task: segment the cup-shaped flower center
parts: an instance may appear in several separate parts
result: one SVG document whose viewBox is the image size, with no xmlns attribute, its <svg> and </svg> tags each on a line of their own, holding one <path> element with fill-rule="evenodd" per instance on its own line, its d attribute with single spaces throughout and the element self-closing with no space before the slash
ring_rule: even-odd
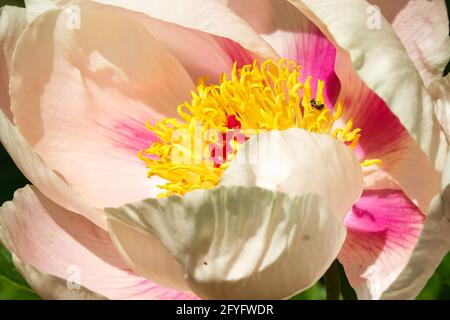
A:
<svg viewBox="0 0 450 320">
<path fill-rule="evenodd" d="M 139 152 L 139 157 L 147 164 L 149 177 L 158 176 L 166 180 L 166 185 L 157 186 L 166 191 L 159 196 L 176 194 L 181 195 L 193 189 L 208 189 L 217 185 L 224 171 L 235 156 L 240 146 L 252 136 L 268 130 L 285 130 L 291 128 L 300 128 L 310 132 L 330 135 L 350 147 L 355 149 L 361 136 L 362 130 L 354 127 L 351 119 L 341 128 L 336 128 L 335 122 L 342 116 L 342 105 L 340 101 L 334 106 L 328 106 L 325 102 L 325 84 L 323 80 L 317 80 L 317 89 L 314 96 L 311 87 L 312 76 L 307 77 L 305 82 L 299 82 L 301 67 L 294 62 L 283 59 L 277 62 L 269 59 L 260 64 L 256 61 L 239 69 L 235 62 L 229 76 L 222 74 L 219 84 L 206 84 L 205 79 L 199 79 L 196 91 L 192 91 L 192 100 L 179 105 L 177 109 L 179 118 L 170 118 L 159 121 L 154 124 L 146 123 L 147 128 L 155 134 L 157 138 L 148 148 Z M 364 160 L 363 166 L 375 164 L 380 160 Z"/>
</svg>

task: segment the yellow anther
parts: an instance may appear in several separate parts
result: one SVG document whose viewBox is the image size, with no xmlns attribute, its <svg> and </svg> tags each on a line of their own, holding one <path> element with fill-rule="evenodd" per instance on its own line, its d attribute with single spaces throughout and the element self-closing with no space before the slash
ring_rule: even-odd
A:
<svg viewBox="0 0 450 320">
<path fill-rule="evenodd" d="M 382 165 L 382 161 L 378 159 L 372 159 L 368 160 L 364 160 L 361 164 L 361 166 L 368 167 L 368 166 L 377 165 Z"/>
<path fill-rule="evenodd" d="M 211 188 L 217 185 L 223 172 L 230 164 L 241 144 L 247 139 L 263 130 L 284 130 L 295 127 L 321 134 L 328 134 L 352 148 L 356 147 L 361 136 L 359 128 L 353 129 L 353 122 L 349 121 L 344 128 L 333 129 L 333 125 L 342 115 L 342 104 L 338 102 L 333 111 L 325 104 L 325 82 L 317 79 L 317 91 L 313 93 L 311 87 L 312 76 L 308 76 L 305 82 L 299 82 L 301 67 L 293 61 L 282 59 L 276 62 L 270 59 L 260 64 L 256 61 L 239 69 L 235 61 L 229 74 L 222 73 L 218 84 L 207 85 L 205 78 L 199 78 L 196 90 L 191 92 L 192 100 L 179 105 L 177 111 L 181 120 L 166 119 L 153 125 L 146 121 L 146 127 L 159 138 L 146 149 L 139 152 L 137 156 L 147 164 L 149 177 L 157 175 L 168 182 L 159 187 L 166 192 L 160 195 L 184 194 L 189 191 L 200 188 Z M 223 136 L 229 136 L 225 133 L 234 130 L 234 137 L 240 134 L 242 140 L 223 141 Z M 379 160 L 365 160 L 361 166 L 380 164 Z M 195 144 L 201 144 L 200 150 L 196 150 Z"/>
</svg>

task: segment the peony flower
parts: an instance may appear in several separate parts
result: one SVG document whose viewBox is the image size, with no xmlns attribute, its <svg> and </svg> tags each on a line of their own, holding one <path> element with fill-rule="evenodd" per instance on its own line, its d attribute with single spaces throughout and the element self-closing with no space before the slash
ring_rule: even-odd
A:
<svg viewBox="0 0 450 320">
<path fill-rule="evenodd" d="M 365 1 L 202 0 L 138 1 L 103 0 L 99 1 L 27 1 L 27 9 L 3 7 L 0 23 L 0 42 L 2 46 L 0 140 L 16 164 L 33 185 L 17 190 L 13 200 L 2 205 L 0 215 L 0 240 L 12 253 L 16 267 L 43 298 L 197 299 L 287 298 L 312 286 L 338 258 L 360 299 L 415 298 L 450 247 L 448 127 L 449 80 L 440 76 L 450 54 L 447 20 L 444 1 L 410 1 L 401 6 L 380 0 L 375 8 Z M 197 123 L 203 148 L 198 153 L 182 143 L 194 138 Z M 219 141 L 203 134 L 211 130 L 219 133 Z M 175 154 L 190 161 L 174 162 Z"/>
</svg>

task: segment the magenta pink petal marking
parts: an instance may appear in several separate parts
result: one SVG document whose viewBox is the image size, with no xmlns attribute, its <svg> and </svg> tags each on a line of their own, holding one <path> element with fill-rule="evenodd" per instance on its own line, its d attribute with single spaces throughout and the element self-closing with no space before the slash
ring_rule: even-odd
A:
<svg viewBox="0 0 450 320">
<path fill-rule="evenodd" d="M 254 54 L 248 50 L 244 48 L 238 43 L 227 38 L 217 37 L 217 41 L 218 43 L 230 58 L 233 62 L 237 62 L 237 67 L 240 68 L 247 64 L 252 64 L 255 58 Z"/>
<path fill-rule="evenodd" d="M 366 190 L 359 201 L 353 206 L 352 210 L 346 217 L 344 222 L 347 228 L 347 238 L 339 255 L 339 259 L 344 266 L 348 278 L 354 289 L 366 285 L 367 280 L 388 286 L 394 275 L 406 264 L 419 237 L 424 223 L 425 217 L 421 212 L 401 190 L 383 189 L 385 190 Z M 374 274 L 366 274 L 368 270 L 376 270 Z"/>
<path fill-rule="evenodd" d="M 133 153 L 137 154 L 137 152 L 146 148 L 151 145 L 151 143 L 157 139 L 154 133 L 146 129 L 144 124 L 147 119 L 142 119 L 142 123 L 136 120 L 128 118 L 115 122 L 117 123 L 110 128 L 103 126 L 101 127 L 109 132 L 108 136 L 112 143 L 118 147 L 125 149 Z"/>
<path fill-rule="evenodd" d="M 402 150 L 405 146 L 404 142 L 405 140 L 406 131 L 396 116 L 390 110 L 384 101 L 365 85 L 361 83 L 361 87 L 356 90 L 351 88 L 352 94 L 346 100 L 344 106 L 344 116 L 348 119 L 353 119 L 354 127 L 362 128 L 362 135 L 357 148 L 355 150 L 358 156 L 363 159 L 372 158 L 384 158 L 385 156 L 392 155 Z"/>
<path fill-rule="evenodd" d="M 308 31 L 306 38 L 304 35 L 298 38 L 297 43 L 298 48 L 297 50 L 296 61 L 304 68 L 302 73 L 304 76 L 303 80 L 310 75 L 314 78 L 311 84 L 312 92 L 316 92 L 318 79 L 325 81 L 326 87 L 325 94 L 326 102 L 329 107 L 333 107 L 335 104 L 339 94 L 341 85 L 339 80 L 334 70 L 336 55 L 336 49 L 332 42 L 328 40 L 322 32 L 315 26 Z"/>
</svg>

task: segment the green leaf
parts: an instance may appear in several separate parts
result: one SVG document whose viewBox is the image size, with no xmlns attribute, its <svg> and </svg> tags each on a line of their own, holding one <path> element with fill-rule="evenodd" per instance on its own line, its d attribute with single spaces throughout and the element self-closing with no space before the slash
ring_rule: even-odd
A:
<svg viewBox="0 0 450 320">
<path fill-rule="evenodd" d="M 326 293 L 324 285 L 322 282 L 317 282 L 314 286 L 303 292 L 291 298 L 290 300 L 325 300 L 326 298 Z"/>
<path fill-rule="evenodd" d="M 40 297 L 30 289 L 15 283 L 4 277 L 0 275 L 0 300 L 40 300 Z"/>
<path fill-rule="evenodd" d="M 343 300 L 357 300 L 357 298 L 356 294 L 354 290 L 349 283 L 349 282 L 346 276 L 343 266 L 336 260 L 337 263 L 339 267 L 340 278 L 341 282 L 341 293 Z"/>
<path fill-rule="evenodd" d="M 0 300 L 14 299 L 17 300 L 35 300 L 40 299 L 38 295 L 34 293 L 27 283 L 25 279 L 20 275 L 13 264 L 11 255 L 4 246 L 0 244 Z"/>
<path fill-rule="evenodd" d="M 446 300 L 450 299 L 450 252 L 443 260 L 431 279 L 430 279 L 425 287 L 417 298 L 417 299 L 422 300 Z"/>
<path fill-rule="evenodd" d="M 341 287 L 340 272 L 339 267 L 339 263 L 336 259 L 325 274 L 324 276 L 327 300 L 338 300 L 340 299 Z"/>
<path fill-rule="evenodd" d="M 0 276 L 1 276 L 19 285 L 23 286 L 28 287 L 28 285 L 24 278 L 20 275 L 13 264 L 11 255 L 1 243 L 0 244 Z"/>
<path fill-rule="evenodd" d="M 325 283 L 325 276 L 322 279 L 309 289 L 291 298 L 290 300 L 323 300 L 327 299 L 327 295 Z M 343 269 L 342 265 L 336 260 L 333 264 L 337 269 L 339 275 L 340 287 L 340 294 L 339 298 L 345 300 L 356 300 L 356 293 L 350 285 Z"/>
</svg>

